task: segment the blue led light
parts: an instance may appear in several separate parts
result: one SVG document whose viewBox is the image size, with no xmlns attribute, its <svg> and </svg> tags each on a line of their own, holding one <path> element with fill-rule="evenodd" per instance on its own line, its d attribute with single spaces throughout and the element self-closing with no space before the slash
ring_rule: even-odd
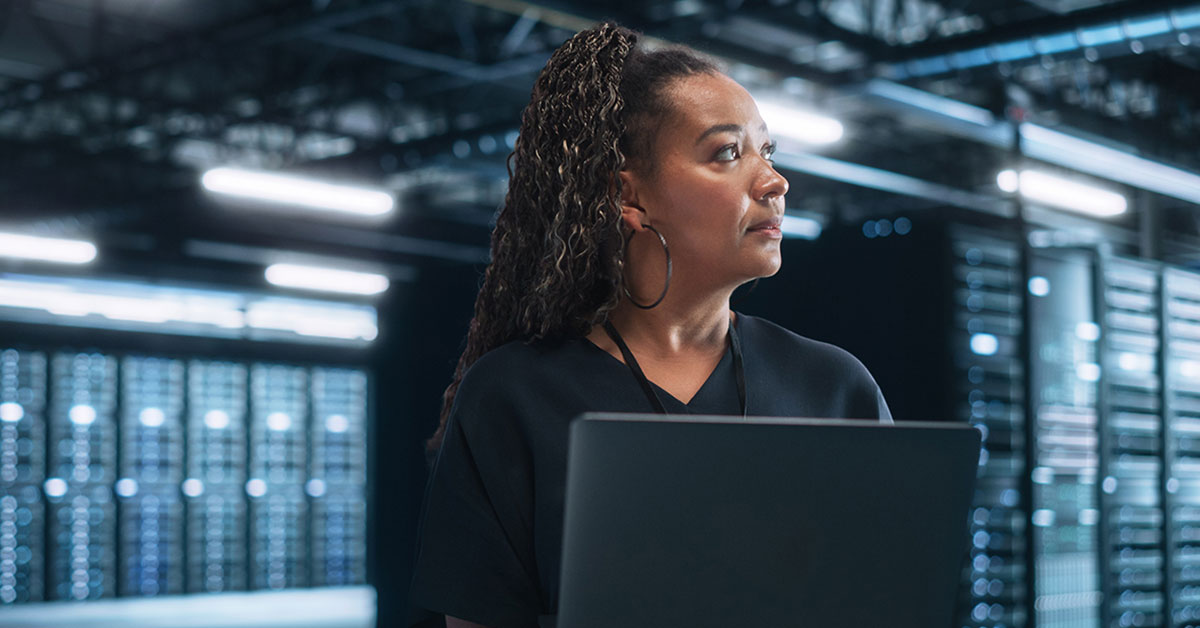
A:
<svg viewBox="0 0 1200 628">
<path fill-rule="evenodd" d="M 1102 26 L 1080 29 L 1078 32 L 1078 38 L 1081 43 L 1086 46 L 1095 46 L 1119 42 L 1126 38 L 1119 25 L 1113 24 L 1108 24 Z"/>
<path fill-rule="evenodd" d="M 1032 57 L 1037 54 L 1031 42 L 1026 40 L 1020 40 L 1011 42 L 996 44 L 992 50 L 993 57 L 1000 62 L 1013 61 Z"/>
<path fill-rule="evenodd" d="M 1177 28 L 1182 30 L 1189 29 L 1200 28 L 1200 7 L 1190 8 L 1191 9 L 1178 10 L 1173 13 L 1174 20 Z"/>
<path fill-rule="evenodd" d="M 954 53 L 952 56 L 953 64 L 960 69 L 965 69 L 988 65 L 993 62 L 991 57 L 987 48 L 976 48 Z"/>
<path fill-rule="evenodd" d="M 25 415 L 23 407 L 20 404 L 13 402 L 0 403 L 0 421 L 7 422 L 19 422 Z"/>
<path fill-rule="evenodd" d="M 1077 39 L 1073 32 L 1062 33 L 1041 37 L 1035 40 L 1035 48 L 1042 54 L 1053 54 L 1073 50 L 1079 48 L 1079 44 Z"/>
<path fill-rule="evenodd" d="M 1046 277 L 1038 276 L 1034 276 L 1029 279 L 1028 284 L 1028 290 L 1032 295 L 1040 297 L 1047 296 L 1050 292 L 1050 282 Z"/>
<path fill-rule="evenodd" d="M 114 489 L 118 496 L 129 498 L 137 494 L 138 490 L 138 485 L 137 481 L 131 478 L 122 478 L 116 482 Z"/>
<path fill-rule="evenodd" d="M 1145 38 L 1165 34 L 1171 32 L 1172 28 L 1170 20 L 1165 15 L 1157 15 L 1144 18 L 1130 20 L 1125 23 L 1126 32 L 1130 38 Z"/>
<path fill-rule="evenodd" d="M 94 407 L 84 404 L 79 404 L 70 408 L 68 415 L 71 422 L 77 425 L 89 425 L 95 421 L 96 417 L 96 412 Z"/>
<path fill-rule="evenodd" d="M 917 76 L 924 76 L 940 74 L 950 72 L 953 68 L 949 65 L 947 57 L 943 56 L 914 60 L 907 63 L 906 66 L 911 74 Z"/>
</svg>

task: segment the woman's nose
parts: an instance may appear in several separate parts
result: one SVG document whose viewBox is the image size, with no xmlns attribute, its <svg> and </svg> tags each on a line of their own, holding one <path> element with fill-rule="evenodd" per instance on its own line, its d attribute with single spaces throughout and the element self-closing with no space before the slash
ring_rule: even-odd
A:
<svg viewBox="0 0 1200 628">
<path fill-rule="evenodd" d="M 775 197 L 781 197 L 785 196 L 789 189 L 788 181 L 767 161 L 767 167 L 764 176 L 760 177 L 755 192 L 755 198 L 759 200 L 768 200 Z"/>
</svg>

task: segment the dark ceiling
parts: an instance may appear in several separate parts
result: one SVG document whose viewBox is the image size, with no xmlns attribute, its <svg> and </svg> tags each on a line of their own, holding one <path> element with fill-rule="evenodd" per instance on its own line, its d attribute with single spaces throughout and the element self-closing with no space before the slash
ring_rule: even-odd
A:
<svg viewBox="0 0 1200 628">
<path fill-rule="evenodd" d="M 1192 172 L 1200 172 L 1200 53 L 1192 43 L 1199 4 L 1142 0 L 681 0 L 638 2 L 479 0 L 0 0 L 0 223 L 50 234 L 88 233 L 128 260 L 188 266 L 188 242 L 216 241 L 254 247 L 302 249 L 400 264 L 422 259 L 481 261 L 486 254 L 488 223 L 504 195 L 504 163 L 534 77 L 557 44 L 597 19 L 614 19 L 662 40 L 686 43 L 727 60 L 730 73 L 757 93 L 782 91 L 814 108 L 835 111 L 847 128 L 845 141 L 817 152 L 829 159 L 878 168 L 947 189 L 998 198 L 993 177 L 1011 158 L 1011 150 L 980 143 L 858 97 L 870 80 L 906 85 L 980 107 L 1002 120 L 1013 116 L 1109 143 Z M 205 168 L 228 164 L 299 171 L 387 186 L 398 194 L 400 210 L 387 224 L 345 225 L 304 218 L 282 226 L 277 213 L 243 213 L 199 193 L 198 176 Z M 800 169 L 785 172 L 793 184 L 788 205 L 838 222 L 947 205 L 934 194 L 897 194 L 832 180 Z M 1178 263 L 1200 261 L 1194 203 L 1126 188 L 1134 210 L 1103 230 L 1132 247 L 1152 210 Z"/>
</svg>

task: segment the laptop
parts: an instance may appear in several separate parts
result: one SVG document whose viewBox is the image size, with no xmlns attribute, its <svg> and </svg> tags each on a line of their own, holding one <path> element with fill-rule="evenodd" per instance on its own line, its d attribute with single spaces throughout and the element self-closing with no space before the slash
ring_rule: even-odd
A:
<svg viewBox="0 0 1200 628">
<path fill-rule="evenodd" d="M 557 628 L 732 628 L 736 627 L 903 628 L 951 628 L 966 548 L 969 511 L 981 445 L 980 431 L 962 423 L 903 423 L 895 425 L 849 420 L 586 414 L 571 425 Z"/>
</svg>

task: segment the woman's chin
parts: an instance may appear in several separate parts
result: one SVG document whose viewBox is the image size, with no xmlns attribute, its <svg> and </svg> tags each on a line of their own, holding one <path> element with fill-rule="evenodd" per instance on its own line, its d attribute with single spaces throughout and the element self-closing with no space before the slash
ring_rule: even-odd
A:
<svg viewBox="0 0 1200 628">
<path fill-rule="evenodd" d="M 776 262 L 771 264 L 763 264 L 743 275 L 739 285 L 742 285 L 758 279 L 766 278 L 776 275 L 780 269 L 781 265 L 776 259 Z"/>
<path fill-rule="evenodd" d="M 782 264 L 782 260 L 781 256 L 777 250 L 774 254 L 767 257 L 762 263 L 758 273 L 754 278 L 761 278 L 770 277 L 776 274 L 780 269 Z"/>
</svg>

